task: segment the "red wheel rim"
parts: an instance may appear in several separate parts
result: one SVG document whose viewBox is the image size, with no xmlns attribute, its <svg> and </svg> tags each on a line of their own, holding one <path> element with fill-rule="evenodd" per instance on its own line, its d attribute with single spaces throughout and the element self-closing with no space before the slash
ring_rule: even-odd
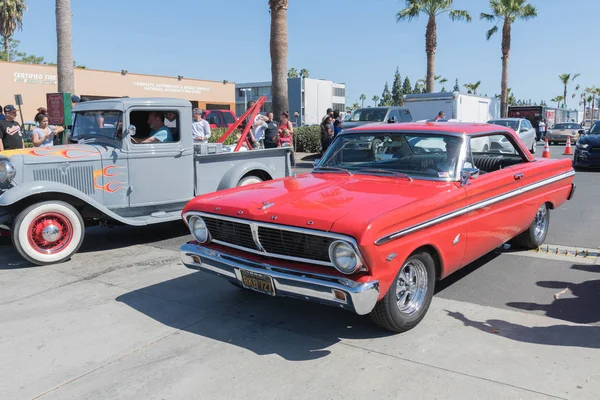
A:
<svg viewBox="0 0 600 400">
<path fill-rule="evenodd" d="M 72 239 L 73 229 L 72 225 L 68 218 L 61 214 L 57 213 L 45 213 L 38 216 L 30 223 L 28 233 L 28 238 L 30 246 L 37 252 L 48 255 L 57 253 L 63 250 L 69 245 Z"/>
</svg>

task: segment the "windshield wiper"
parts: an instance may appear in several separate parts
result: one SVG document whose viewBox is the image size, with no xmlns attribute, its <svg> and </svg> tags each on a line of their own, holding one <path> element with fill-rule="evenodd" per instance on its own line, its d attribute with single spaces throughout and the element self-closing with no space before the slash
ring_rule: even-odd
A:
<svg viewBox="0 0 600 400">
<path fill-rule="evenodd" d="M 398 176 L 407 178 L 408 180 L 412 182 L 413 178 L 408 175 L 404 173 L 382 169 L 361 169 L 355 172 L 362 173 L 360 172 L 367 173 L 371 173 L 384 174 Z"/>
<path fill-rule="evenodd" d="M 324 166 L 320 167 L 313 168 L 313 171 L 317 172 L 322 171 L 332 171 L 343 172 L 347 173 L 351 176 L 353 175 L 349 170 L 337 167 L 333 167 Z"/>
</svg>

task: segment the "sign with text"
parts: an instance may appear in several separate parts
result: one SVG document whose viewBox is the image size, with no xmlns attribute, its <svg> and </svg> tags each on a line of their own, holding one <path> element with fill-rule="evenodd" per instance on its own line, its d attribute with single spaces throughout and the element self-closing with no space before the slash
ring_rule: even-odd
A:
<svg viewBox="0 0 600 400">
<path fill-rule="evenodd" d="M 71 116 L 71 112 L 70 93 L 49 93 L 46 95 L 47 103 L 47 107 L 49 124 L 56 125 L 72 125 Z"/>
</svg>

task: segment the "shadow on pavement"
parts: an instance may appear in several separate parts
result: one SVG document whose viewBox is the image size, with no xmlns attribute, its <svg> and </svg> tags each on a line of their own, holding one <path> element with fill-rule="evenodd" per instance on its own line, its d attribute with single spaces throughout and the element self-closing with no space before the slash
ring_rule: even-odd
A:
<svg viewBox="0 0 600 400">
<path fill-rule="evenodd" d="M 362 317 L 343 310 L 288 298 L 275 298 L 234 287 L 222 278 L 199 272 L 149 286 L 120 296 L 117 300 L 161 323 L 177 329 L 182 327 L 170 316 L 180 315 L 192 307 L 197 310 L 199 316 L 209 312 L 209 316 L 190 326 L 184 327 L 184 331 L 249 350 L 258 355 L 276 354 L 287 360 L 294 361 L 314 360 L 331 354 L 327 348 L 339 342 L 341 338 L 363 339 L 389 336 L 393 334 L 383 330 L 372 324 L 368 317 Z M 152 301 L 143 302 L 139 299 L 147 295 L 156 296 L 166 300 L 166 305 L 157 308 Z"/>
<path fill-rule="evenodd" d="M 496 258 L 500 256 L 500 253 L 494 251 L 485 255 L 478 259 L 438 282 L 436 284 L 435 290 L 435 294 L 439 293 L 477 270 L 482 267 Z"/>
<path fill-rule="evenodd" d="M 494 334 L 513 340 L 521 342 L 557 346 L 578 347 L 591 348 L 595 349 L 600 348 L 600 326 L 590 326 L 555 325 L 540 327 L 532 327 L 511 323 L 506 321 L 493 319 L 484 321 L 471 320 L 461 313 L 446 310 L 448 315 L 462 322 L 465 326 L 475 328 L 483 332 Z"/>
<path fill-rule="evenodd" d="M 579 283 L 570 282 L 548 281 L 543 281 L 537 282 L 538 286 L 557 290 L 552 302 L 548 304 L 543 304 L 523 302 L 513 302 L 507 303 L 507 306 L 529 311 L 544 311 L 546 316 L 571 322 L 585 324 L 600 322 L 600 279 L 598 280 L 591 280 Z M 596 265 L 573 265 L 570 269 L 592 272 L 600 272 L 600 266 Z"/>
</svg>

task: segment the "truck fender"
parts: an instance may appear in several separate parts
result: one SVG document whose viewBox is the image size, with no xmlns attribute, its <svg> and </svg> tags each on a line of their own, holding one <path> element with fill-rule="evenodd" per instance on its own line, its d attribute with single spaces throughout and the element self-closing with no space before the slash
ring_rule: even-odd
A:
<svg viewBox="0 0 600 400">
<path fill-rule="evenodd" d="M 223 176 L 218 186 L 217 190 L 222 190 L 230 188 L 236 187 L 241 178 L 251 171 L 260 171 L 265 174 L 272 178 L 272 174 L 263 164 L 256 162 L 249 161 L 251 162 L 243 163 L 242 165 L 238 164 L 233 165 Z"/>
<path fill-rule="evenodd" d="M 145 223 L 140 221 L 131 221 L 118 215 L 88 196 L 84 193 L 70 186 L 57 182 L 38 182 L 26 182 L 10 189 L 3 193 L 0 197 L 0 207 L 8 207 L 20 201 L 39 194 L 47 194 L 66 195 L 74 197 L 86 203 L 108 217 L 128 225 L 145 225 Z"/>
</svg>

